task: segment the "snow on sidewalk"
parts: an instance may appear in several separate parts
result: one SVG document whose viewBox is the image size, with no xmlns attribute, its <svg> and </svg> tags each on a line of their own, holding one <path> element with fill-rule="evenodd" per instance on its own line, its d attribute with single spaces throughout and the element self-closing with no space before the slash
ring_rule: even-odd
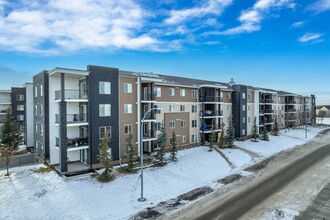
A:
<svg viewBox="0 0 330 220">
<path fill-rule="evenodd" d="M 224 154 L 233 162 L 236 168 L 232 170 L 221 155 L 215 151 L 209 152 L 207 147 L 199 147 L 178 152 L 178 161 L 174 163 L 170 162 L 166 166 L 144 169 L 144 196 L 148 200 L 142 203 L 137 201 L 140 196 L 140 179 L 139 174 L 122 175 L 109 183 L 100 183 L 88 176 L 71 179 L 64 179 L 53 172 L 42 174 L 31 171 L 42 165 L 12 168 L 10 177 L 4 177 L 5 170 L 0 170 L 0 219 L 100 219 L 125 219 L 145 208 L 155 206 L 161 201 L 165 201 L 202 186 L 221 187 L 221 184 L 215 184 L 214 181 L 241 170 L 248 165 L 253 163 L 251 157 L 240 150 L 232 149 L 223 150 Z M 269 156 L 273 154 L 306 142 L 316 135 L 322 129 L 318 128 L 309 128 L 308 138 L 304 139 L 304 130 L 293 130 L 278 137 L 270 136 L 270 142 L 261 141 L 257 143 L 251 141 L 239 142 L 234 143 L 241 147 L 265 156 Z"/>
</svg>

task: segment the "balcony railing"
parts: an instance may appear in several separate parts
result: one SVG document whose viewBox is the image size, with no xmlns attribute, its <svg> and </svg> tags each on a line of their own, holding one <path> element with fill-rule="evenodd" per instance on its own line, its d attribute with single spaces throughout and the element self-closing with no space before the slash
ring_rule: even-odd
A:
<svg viewBox="0 0 330 220">
<path fill-rule="evenodd" d="M 157 94 L 153 93 L 148 94 L 150 93 L 146 94 L 148 93 L 143 93 L 141 97 L 141 100 L 144 101 L 155 101 L 156 99 L 156 95 Z"/>
<path fill-rule="evenodd" d="M 202 101 L 207 102 L 223 102 L 223 97 L 215 96 L 205 96 L 207 97 L 202 97 L 200 98 L 200 102 L 204 102 Z"/>
<path fill-rule="evenodd" d="M 87 94 L 87 90 L 64 90 L 64 98 L 67 99 L 86 99 L 88 98 Z M 61 95 L 62 91 L 60 90 L 56 91 L 55 92 L 55 100 L 59 100 L 61 99 Z"/>
<path fill-rule="evenodd" d="M 67 122 L 68 124 L 77 123 L 87 122 L 87 115 L 86 113 L 84 114 L 67 114 L 66 116 Z M 55 123 L 59 123 L 60 119 L 59 114 L 56 114 L 55 117 Z"/>
<path fill-rule="evenodd" d="M 287 100 L 287 102 L 285 103 L 290 104 L 296 104 L 296 101 L 294 100 Z"/>
<path fill-rule="evenodd" d="M 204 131 L 208 132 L 206 131 L 212 131 L 212 125 L 204 125 Z M 213 124 L 213 128 L 214 132 L 216 130 L 221 130 L 221 126 L 214 126 Z M 200 130 L 201 131 L 203 131 L 203 127 L 201 125 Z"/>
<path fill-rule="evenodd" d="M 156 132 L 152 130 L 147 130 L 149 131 L 144 131 L 143 134 L 143 138 L 145 139 L 156 138 Z"/>
<path fill-rule="evenodd" d="M 270 119 L 268 120 L 262 120 L 261 119 L 260 124 L 267 124 L 274 123 L 274 121 Z"/>
<path fill-rule="evenodd" d="M 274 100 L 270 99 L 260 99 L 259 103 L 274 103 Z"/>
<path fill-rule="evenodd" d="M 11 103 L 11 98 L 0 98 L 0 103 Z"/>
<path fill-rule="evenodd" d="M 286 112 L 291 113 L 295 113 L 296 111 L 296 109 L 290 108 L 289 107 L 286 111 Z"/>
<path fill-rule="evenodd" d="M 270 109 L 261 109 L 260 111 L 259 109 L 259 114 L 270 114 L 274 113 L 274 110 Z"/>
<path fill-rule="evenodd" d="M 202 110 L 201 112 L 200 110 L 200 117 L 204 116 L 205 117 L 219 116 L 223 116 L 223 112 L 222 110 L 218 111 L 215 111 L 208 110 L 204 111 L 204 115 Z"/>
<path fill-rule="evenodd" d="M 88 144 L 88 137 L 78 137 L 74 138 L 67 138 L 67 146 L 68 148 L 83 146 L 87 146 Z M 59 138 L 57 137 L 55 137 L 55 146 L 59 146 Z"/>
</svg>

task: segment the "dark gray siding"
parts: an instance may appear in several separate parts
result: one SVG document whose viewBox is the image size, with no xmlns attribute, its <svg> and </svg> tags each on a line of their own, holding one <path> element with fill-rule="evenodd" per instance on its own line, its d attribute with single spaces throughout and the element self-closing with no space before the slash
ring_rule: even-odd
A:
<svg viewBox="0 0 330 220">
<path fill-rule="evenodd" d="M 49 100 L 48 79 L 48 75 L 47 71 L 43 71 L 33 77 L 33 89 L 34 105 L 33 109 L 34 125 L 34 143 L 37 143 L 36 142 L 40 143 L 39 147 L 35 146 L 35 154 L 45 160 L 49 159 Z M 44 127 L 44 133 L 45 134 L 41 135 L 39 130 L 37 134 L 36 132 L 36 123 L 42 124 Z M 38 105 L 42 104 L 43 106 L 43 113 L 41 116 L 38 108 L 38 110 L 37 115 L 35 105 L 39 104 Z M 42 85 L 43 90 L 43 94 L 41 97 L 40 89 L 40 85 Z M 35 90 L 37 86 L 38 88 L 38 93 L 36 98 L 35 96 Z"/>
<path fill-rule="evenodd" d="M 25 103 L 26 101 L 26 97 L 25 92 L 26 94 L 26 90 L 25 88 L 13 87 L 11 89 L 11 96 L 12 110 L 12 114 L 17 123 L 19 129 L 20 125 L 26 126 L 25 119 L 26 121 L 26 107 Z M 19 110 L 17 110 L 17 106 L 20 105 L 24 105 L 24 109 L 23 111 Z M 17 116 L 19 115 L 23 115 L 23 120 L 17 120 Z M 18 96 L 21 95 L 23 95 L 23 100 L 18 100 Z M 26 135 L 24 134 L 24 138 L 23 140 L 25 144 L 26 142 Z M 23 133 L 25 132 L 25 128 L 23 131 L 20 131 Z"/>
<path fill-rule="evenodd" d="M 247 86 L 243 85 L 233 85 L 233 90 L 232 102 L 233 106 L 232 110 L 234 127 L 235 127 L 235 133 L 237 137 L 239 137 L 246 136 L 247 132 Z M 245 135 L 241 134 L 243 129 L 245 129 Z M 245 93 L 245 97 L 243 100 L 243 98 L 242 94 Z M 243 111 L 243 105 L 245 105 L 245 111 Z M 243 117 L 245 117 L 245 123 L 243 123 Z"/>
<path fill-rule="evenodd" d="M 89 143 L 90 149 L 89 160 L 92 164 L 100 162 L 95 158 L 99 153 L 99 149 L 98 151 L 100 141 L 99 134 L 99 127 L 104 126 L 111 126 L 111 139 L 109 145 L 112 152 L 112 156 L 115 161 L 119 159 L 119 95 L 118 82 L 119 70 L 116 68 L 111 68 L 95 66 L 88 66 L 87 68 L 90 73 L 87 79 L 87 85 L 89 100 L 88 106 L 89 136 Z M 102 81 L 111 82 L 111 95 L 99 94 L 99 82 Z M 111 117 L 99 117 L 99 104 L 111 104 Z"/>
</svg>

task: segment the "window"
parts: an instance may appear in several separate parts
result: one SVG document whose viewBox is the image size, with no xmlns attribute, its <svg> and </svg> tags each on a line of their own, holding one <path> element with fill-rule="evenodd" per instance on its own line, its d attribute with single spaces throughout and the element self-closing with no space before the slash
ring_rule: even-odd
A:
<svg viewBox="0 0 330 220">
<path fill-rule="evenodd" d="M 17 105 L 17 111 L 24 111 L 24 105 Z"/>
<path fill-rule="evenodd" d="M 132 124 L 125 124 L 124 127 L 124 133 L 127 134 L 131 134 L 132 132 Z"/>
<path fill-rule="evenodd" d="M 246 106 L 244 105 L 242 105 L 242 111 L 245 111 L 246 110 Z"/>
<path fill-rule="evenodd" d="M 194 143 L 197 141 L 196 135 L 192 135 L 191 138 L 191 142 Z"/>
<path fill-rule="evenodd" d="M 231 99 L 231 93 L 227 93 L 227 98 L 230 99 Z"/>
<path fill-rule="evenodd" d="M 227 105 L 227 112 L 229 109 L 229 105 Z"/>
<path fill-rule="evenodd" d="M 175 89 L 173 88 L 169 88 L 169 96 L 175 96 Z"/>
<path fill-rule="evenodd" d="M 244 137 L 245 133 L 245 129 L 242 129 L 242 134 Z"/>
<path fill-rule="evenodd" d="M 186 143 L 186 135 L 182 135 L 181 138 L 181 143 Z"/>
<path fill-rule="evenodd" d="M 242 123 L 246 123 L 246 118 L 244 117 L 242 117 Z"/>
<path fill-rule="evenodd" d="M 250 117 L 248 117 L 248 123 L 250 123 Z"/>
<path fill-rule="evenodd" d="M 192 99 L 197 99 L 197 90 L 192 90 Z"/>
<path fill-rule="evenodd" d="M 180 96 L 183 96 L 181 97 L 185 96 L 185 89 L 180 89 Z"/>
<path fill-rule="evenodd" d="M 25 131 L 25 125 L 23 124 L 19 124 L 19 131 L 22 133 L 26 132 Z"/>
<path fill-rule="evenodd" d="M 161 114 L 161 109 L 160 105 L 156 105 L 156 104 L 152 107 L 156 109 L 153 111 L 157 114 Z"/>
<path fill-rule="evenodd" d="M 38 115 L 38 104 L 36 104 L 35 107 L 35 115 Z"/>
<path fill-rule="evenodd" d="M 192 113 L 198 112 L 197 111 L 197 105 L 192 105 Z"/>
<path fill-rule="evenodd" d="M 242 93 L 242 99 L 245 99 L 246 98 L 246 94 L 244 93 Z"/>
<path fill-rule="evenodd" d="M 130 83 L 124 83 L 124 93 L 132 93 L 132 84 Z"/>
<path fill-rule="evenodd" d="M 185 111 L 185 106 L 184 105 L 180 105 L 180 111 L 183 112 Z"/>
<path fill-rule="evenodd" d="M 197 127 L 197 120 L 192 120 L 192 127 Z"/>
<path fill-rule="evenodd" d="M 24 121 L 24 115 L 17 115 L 17 121 Z"/>
<path fill-rule="evenodd" d="M 161 124 L 162 126 L 161 122 L 158 122 L 154 124 L 155 128 L 156 131 L 160 131 L 161 129 Z"/>
<path fill-rule="evenodd" d="M 102 139 L 105 135 L 106 133 L 110 139 L 111 137 L 111 126 L 101 126 L 103 127 L 99 127 L 99 136 L 100 134 L 99 138 Z"/>
<path fill-rule="evenodd" d="M 33 87 L 35 88 L 34 91 L 34 96 L 37 97 L 38 95 L 38 87 L 37 86 Z"/>
<path fill-rule="evenodd" d="M 248 106 L 248 111 L 250 111 L 250 106 Z"/>
<path fill-rule="evenodd" d="M 182 128 L 186 127 L 186 120 L 182 120 L 181 122 L 181 126 Z"/>
<path fill-rule="evenodd" d="M 111 116 L 111 105 L 109 104 L 99 104 L 99 116 L 102 117 Z"/>
<path fill-rule="evenodd" d="M 17 98 L 17 101 L 24 101 L 24 95 L 20 94 L 18 94 L 16 98 Z"/>
<path fill-rule="evenodd" d="M 174 104 L 170 104 L 172 105 L 169 105 L 169 110 L 170 112 L 174 112 Z"/>
<path fill-rule="evenodd" d="M 161 97 L 161 88 L 159 87 L 155 87 L 156 98 L 157 97 Z"/>
<path fill-rule="evenodd" d="M 248 94 L 248 100 L 251 101 L 251 94 Z"/>
<path fill-rule="evenodd" d="M 223 98 L 223 92 L 221 90 L 220 95 L 220 97 Z"/>
<path fill-rule="evenodd" d="M 42 124 L 40 124 L 40 133 L 42 136 L 44 132 L 44 128 Z"/>
<path fill-rule="evenodd" d="M 132 113 L 132 104 L 124 104 L 124 112 L 125 114 Z"/>
<path fill-rule="evenodd" d="M 173 128 L 175 128 L 175 121 L 170 121 L 170 126 L 171 130 Z"/>
<path fill-rule="evenodd" d="M 43 96 L 43 85 L 40 85 L 40 96 Z"/>
<path fill-rule="evenodd" d="M 100 81 L 99 84 L 99 94 L 111 94 L 111 84 L 110 82 L 106 82 Z"/>
<path fill-rule="evenodd" d="M 38 133 L 38 123 L 35 123 L 35 133 Z"/>
<path fill-rule="evenodd" d="M 40 115 L 43 116 L 43 106 L 44 105 L 40 104 Z"/>
</svg>

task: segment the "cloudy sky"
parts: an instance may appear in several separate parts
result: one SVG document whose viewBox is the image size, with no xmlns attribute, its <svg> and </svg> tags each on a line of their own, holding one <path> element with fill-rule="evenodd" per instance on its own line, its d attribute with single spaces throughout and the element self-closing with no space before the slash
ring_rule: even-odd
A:
<svg viewBox="0 0 330 220">
<path fill-rule="evenodd" d="M 28 81 L 32 81 L 32 76 L 42 70 L 61 67 L 85 69 L 88 64 L 116 67 L 125 70 L 151 72 L 227 82 L 232 78 L 238 83 L 290 91 L 306 95 L 313 93 L 317 95 L 319 104 L 330 104 L 330 0 L 247 0 L 241 1 L 233 0 L 89 0 L 0 0 L 0 89 L 5 89 L 11 86 L 19 86 Z"/>
</svg>

